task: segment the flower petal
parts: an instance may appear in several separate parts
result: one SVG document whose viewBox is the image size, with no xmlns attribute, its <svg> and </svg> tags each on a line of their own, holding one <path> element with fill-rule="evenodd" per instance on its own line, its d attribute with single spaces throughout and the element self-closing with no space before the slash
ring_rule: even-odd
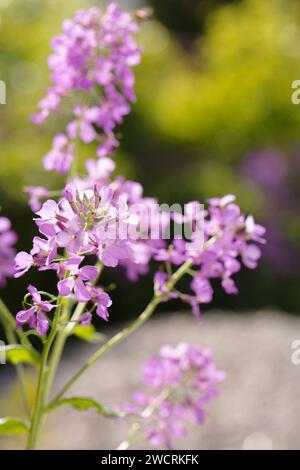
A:
<svg viewBox="0 0 300 470">
<path fill-rule="evenodd" d="M 38 333 L 42 336 L 47 333 L 47 331 L 49 327 L 49 323 L 46 317 L 43 313 L 39 312 L 37 316 L 37 324 L 36 328 Z"/>
<path fill-rule="evenodd" d="M 63 296 L 65 296 L 65 297 L 70 295 L 73 289 L 74 285 L 74 281 L 73 277 L 69 277 L 58 282 L 58 285 L 57 285 L 59 293 Z"/>
<path fill-rule="evenodd" d="M 98 269 L 94 266 L 83 266 L 79 271 L 79 275 L 82 280 L 89 280 L 91 281 L 96 279 L 98 275 Z"/>
<path fill-rule="evenodd" d="M 37 310 L 37 307 L 34 306 L 29 309 L 25 310 L 23 310 L 17 313 L 16 318 L 17 322 L 22 324 L 27 322 L 34 314 Z"/>
<path fill-rule="evenodd" d="M 76 299 L 79 302 L 86 302 L 90 300 L 90 294 L 83 282 L 80 278 L 77 278 L 74 282 L 74 291 Z"/>
</svg>

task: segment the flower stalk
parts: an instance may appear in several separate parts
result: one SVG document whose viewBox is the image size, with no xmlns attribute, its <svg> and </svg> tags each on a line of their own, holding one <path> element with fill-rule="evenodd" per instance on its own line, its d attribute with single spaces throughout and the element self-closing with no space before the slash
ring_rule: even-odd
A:
<svg viewBox="0 0 300 470">
<path fill-rule="evenodd" d="M 31 420 L 31 423 L 28 435 L 27 449 L 30 450 L 35 449 L 36 447 L 41 424 L 44 414 L 44 404 L 45 396 L 47 389 L 46 385 L 47 381 L 47 374 L 49 374 L 49 370 L 47 367 L 47 363 L 50 350 L 58 330 L 58 326 L 62 303 L 59 303 L 58 307 L 56 308 L 55 315 L 51 330 L 43 349 L 39 368 L 37 388 L 34 403 Z"/>
</svg>

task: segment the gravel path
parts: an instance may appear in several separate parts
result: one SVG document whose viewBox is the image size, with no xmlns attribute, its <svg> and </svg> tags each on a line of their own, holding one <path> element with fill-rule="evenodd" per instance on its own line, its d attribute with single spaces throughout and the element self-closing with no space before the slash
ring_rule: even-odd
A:
<svg viewBox="0 0 300 470">
<path fill-rule="evenodd" d="M 107 355 L 105 361 L 93 367 L 73 388 L 72 395 L 82 395 L 91 396 L 103 403 L 120 403 L 129 398 L 131 391 L 139 386 L 140 366 L 149 355 L 155 354 L 161 345 L 166 343 L 175 344 L 182 340 L 213 349 L 217 366 L 227 372 L 227 380 L 220 386 L 221 394 L 210 404 L 208 420 L 204 426 L 192 428 L 188 438 L 178 444 L 177 448 L 194 449 L 300 449 L 300 366 L 293 365 L 291 361 L 291 342 L 300 338 L 300 319 L 286 314 L 266 312 L 235 314 L 214 312 L 207 315 L 201 325 L 197 324 L 193 317 L 185 314 L 161 315 L 151 321 L 132 337 Z M 79 412 L 65 407 L 55 411 L 50 417 L 41 441 L 41 447 L 51 449 L 113 449 L 125 438 L 127 426 L 102 418 L 93 411 Z M 85 346 L 82 350 L 68 351 L 59 373 L 59 383 L 63 383 L 91 351 L 95 347 Z M 136 448 L 146 448 L 145 444 L 141 442 Z"/>
</svg>

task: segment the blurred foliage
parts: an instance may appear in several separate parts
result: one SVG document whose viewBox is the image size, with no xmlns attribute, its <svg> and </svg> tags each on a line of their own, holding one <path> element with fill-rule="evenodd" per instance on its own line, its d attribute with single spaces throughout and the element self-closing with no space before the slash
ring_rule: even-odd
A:
<svg viewBox="0 0 300 470">
<path fill-rule="evenodd" d="M 177 167 L 173 181 L 167 182 L 170 187 L 179 177 L 184 188 L 190 187 L 195 195 L 201 187 L 201 194 L 207 196 L 235 191 L 249 209 L 258 208 L 260 201 L 256 194 L 251 194 L 251 188 L 245 188 L 236 178 L 232 170 L 236 164 L 248 151 L 270 146 L 287 150 L 298 141 L 300 118 L 299 109 L 291 104 L 291 82 L 299 76 L 300 34 L 300 20 L 298 2 L 248 0 L 239 4 L 220 8 L 208 19 L 206 34 L 194 43 L 194 51 L 189 56 L 170 39 L 163 52 L 152 57 L 146 42 L 146 55 L 137 81 L 139 101 L 138 111 L 144 116 L 148 114 L 150 124 L 177 149 L 172 167 Z M 158 33 L 162 34 L 161 26 L 151 25 L 158 28 Z M 146 81 L 144 75 L 144 67 L 148 70 Z M 166 165 L 170 170 L 171 156 Z"/>
<path fill-rule="evenodd" d="M 142 182 L 148 195 L 154 195 L 164 202 L 184 202 L 191 199 L 222 195 L 229 192 L 237 195 L 244 210 L 254 212 L 259 218 L 264 212 L 264 194 L 261 189 L 242 177 L 238 170 L 246 154 L 266 148 L 275 148 L 286 155 L 298 146 L 300 131 L 300 109 L 291 103 L 291 83 L 300 77 L 300 6 L 298 0 L 248 0 L 234 1 L 150 0 L 150 4 L 157 10 L 153 20 L 143 25 L 139 41 L 145 50 L 142 63 L 137 69 L 137 90 L 138 102 L 120 130 L 122 145 L 116 158 L 121 172 Z M 85 5 L 106 3 L 86 0 L 0 0 L 0 61 L 1 79 L 7 83 L 7 106 L 0 106 L 0 169 L 1 203 L 5 214 L 11 216 L 20 235 L 19 247 L 28 249 L 34 227 L 21 190 L 25 185 L 46 184 L 54 189 L 61 186 L 61 177 L 42 171 L 41 158 L 50 148 L 52 137 L 61 124 L 50 120 L 39 129 L 27 119 L 36 109 L 36 105 L 49 83 L 47 59 L 51 37 L 59 32 L 61 21 Z M 257 307 L 272 304 L 291 310 L 299 309 L 298 278 L 284 280 L 255 272 L 241 276 L 241 297 L 228 299 L 220 293 L 215 304 L 231 307 Z M 135 293 L 121 300 L 122 294 L 117 296 L 116 311 L 133 313 L 145 303 L 145 296 L 151 291 L 151 287 L 136 289 L 123 280 L 121 291 Z M 24 291 L 26 280 L 10 283 L 9 295 L 17 284 L 17 290 Z M 295 240 L 300 237 L 300 225 L 292 224 Z M 132 8 L 141 4 L 137 1 L 119 2 Z M 249 285 L 252 293 L 249 297 Z"/>
</svg>

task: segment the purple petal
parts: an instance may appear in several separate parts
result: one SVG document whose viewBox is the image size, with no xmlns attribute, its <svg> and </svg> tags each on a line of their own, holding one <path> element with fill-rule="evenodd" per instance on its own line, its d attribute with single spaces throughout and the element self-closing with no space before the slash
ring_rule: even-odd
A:
<svg viewBox="0 0 300 470">
<path fill-rule="evenodd" d="M 74 282 L 74 291 L 76 299 L 79 302 L 85 302 L 89 300 L 90 300 L 90 294 L 83 282 L 80 278 L 77 278 Z"/>
<path fill-rule="evenodd" d="M 9 219 L 5 217 L 0 217 L 0 233 L 3 233 L 7 231 L 11 228 L 11 223 Z"/>
<path fill-rule="evenodd" d="M 110 307 L 112 304 L 112 302 L 109 295 L 107 293 L 103 292 L 98 296 L 97 303 L 98 303 L 106 307 Z"/>
<path fill-rule="evenodd" d="M 16 318 L 17 322 L 21 324 L 22 324 L 28 321 L 34 314 L 37 310 L 37 307 L 34 306 L 27 310 L 23 310 L 17 313 Z"/>
<path fill-rule="evenodd" d="M 49 327 L 49 323 L 47 319 L 43 313 L 39 312 L 37 316 L 37 327 L 36 325 L 37 331 L 38 333 L 43 336 L 45 334 L 46 334 Z"/>
<path fill-rule="evenodd" d="M 62 231 L 58 233 L 56 237 L 57 244 L 61 247 L 66 247 L 71 243 L 72 239 L 72 234 L 69 233 L 64 231 Z"/>
<path fill-rule="evenodd" d="M 17 273 L 15 273 L 15 277 L 19 277 L 29 270 L 33 263 L 33 257 L 29 254 L 26 252 L 22 251 L 17 254 L 15 258 L 15 269 L 20 271 Z"/>
<path fill-rule="evenodd" d="M 46 311 L 44 312 L 48 312 L 52 310 L 52 309 L 57 307 L 58 306 L 50 303 L 51 302 L 46 301 L 44 302 L 42 302 L 40 306 L 41 310 Z"/>
<path fill-rule="evenodd" d="M 38 291 L 34 286 L 30 285 L 29 285 L 27 289 L 28 291 L 31 295 L 33 301 L 38 304 L 39 303 L 41 302 L 41 297 Z"/>
<path fill-rule="evenodd" d="M 90 312 L 86 312 L 83 316 L 81 322 L 79 323 L 83 326 L 86 326 L 91 324 L 92 318 L 92 314 Z"/>
<path fill-rule="evenodd" d="M 109 315 L 109 313 L 106 307 L 105 307 L 100 304 L 99 303 L 96 310 L 96 314 L 101 318 L 106 321 L 108 321 Z"/>
<path fill-rule="evenodd" d="M 56 230 L 54 225 L 50 223 L 44 223 L 40 224 L 40 223 L 38 224 L 40 233 L 46 236 L 47 237 L 54 237 L 56 234 Z"/>
<path fill-rule="evenodd" d="M 80 256 L 76 257 L 73 257 L 69 259 L 66 263 L 66 266 L 68 270 L 72 274 L 77 274 L 78 272 L 78 267 L 82 261 L 83 261 L 84 257 Z"/>
<path fill-rule="evenodd" d="M 89 280 L 91 281 L 96 279 L 98 275 L 98 269 L 94 266 L 83 266 L 79 271 L 79 275 L 82 280 Z"/>
<path fill-rule="evenodd" d="M 59 281 L 57 286 L 58 288 L 59 293 L 63 296 L 65 296 L 65 297 L 70 295 L 73 289 L 74 285 L 74 279 L 71 277 L 68 278 L 60 281 Z"/>
<path fill-rule="evenodd" d="M 57 203 L 53 200 L 47 200 L 42 206 L 42 207 L 36 214 L 40 216 L 42 219 L 49 220 L 54 218 L 56 214 L 57 210 Z"/>
<path fill-rule="evenodd" d="M 118 264 L 118 259 L 107 249 L 103 251 L 103 252 L 101 255 L 101 260 L 105 266 L 110 267 L 116 267 Z"/>
</svg>

